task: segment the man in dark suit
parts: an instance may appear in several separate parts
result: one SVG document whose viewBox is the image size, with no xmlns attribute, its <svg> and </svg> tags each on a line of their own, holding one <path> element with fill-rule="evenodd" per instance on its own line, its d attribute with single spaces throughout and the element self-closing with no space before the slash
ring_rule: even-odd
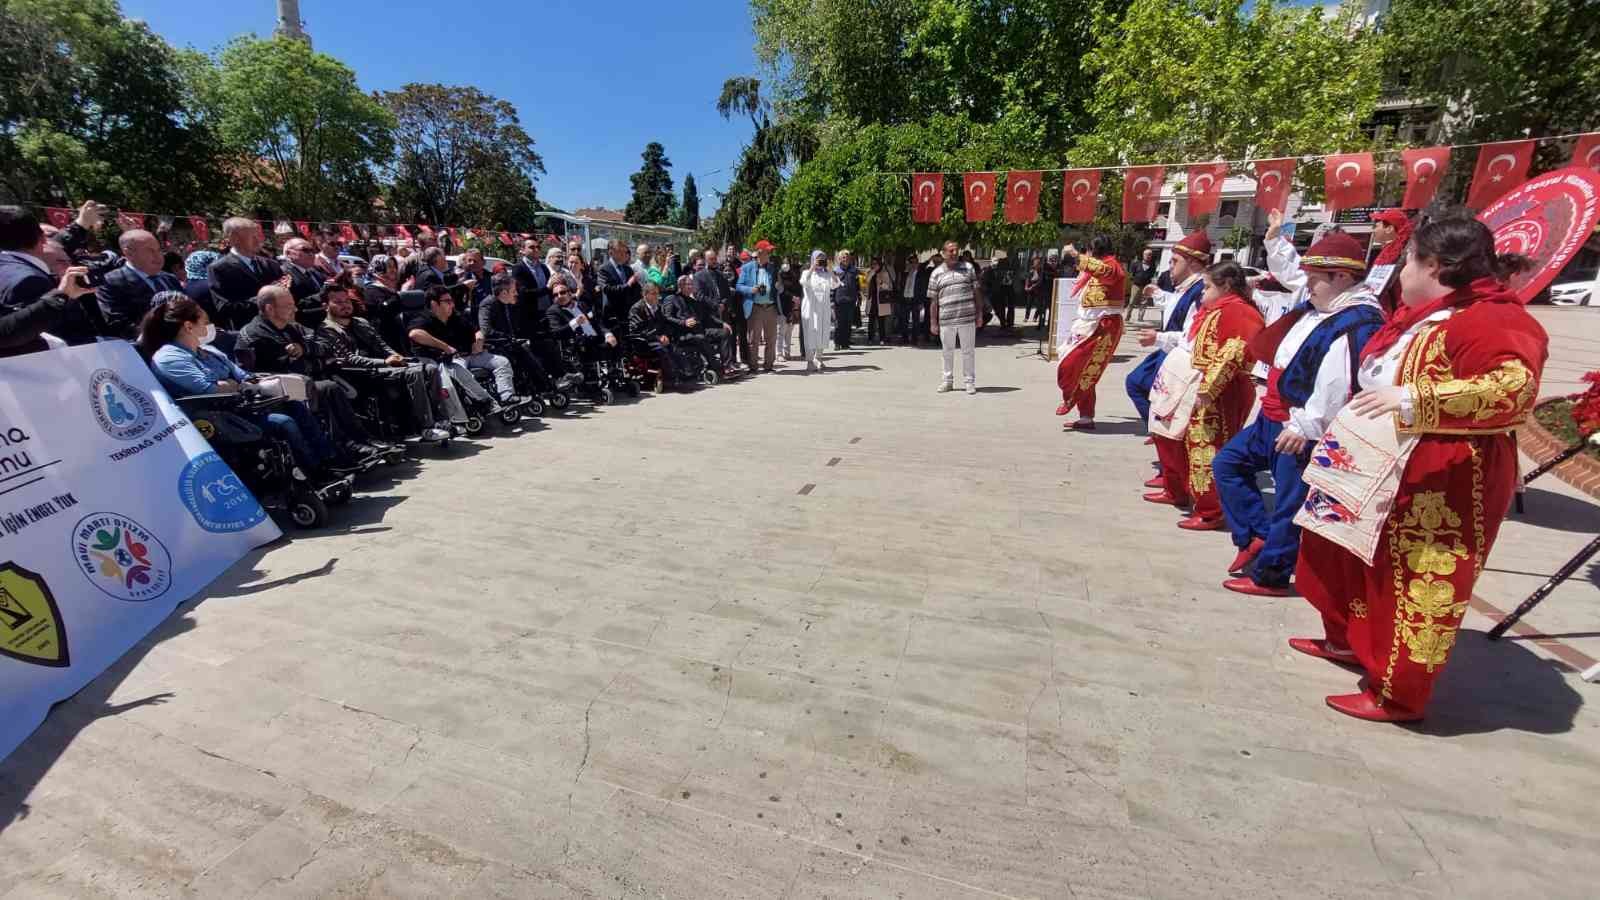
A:
<svg viewBox="0 0 1600 900">
<path fill-rule="evenodd" d="M 639 275 L 629 266 L 629 246 L 626 240 L 617 238 L 610 241 L 608 252 L 608 259 L 599 269 L 597 279 L 599 292 L 602 298 L 600 318 L 607 330 L 624 337 L 628 335 L 628 325 L 630 313 L 633 307 L 642 298 Z"/>
<path fill-rule="evenodd" d="M 736 340 L 733 313 L 736 308 L 742 313 L 741 304 L 735 302 L 734 290 L 719 266 L 718 252 L 713 248 L 707 248 L 704 252 L 704 268 L 694 274 L 694 297 L 710 311 L 714 311 L 719 325 L 726 324 L 726 330 L 719 340 L 719 347 L 726 370 L 737 364 L 736 351 Z"/>
<path fill-rule="evenodd" d="M 136 337 L 141 322 L 153 304 L 155 294 L 165 291 L 182 291 L 182 285 L 174 276 L 163 271 L 163 253 L 156 237 L 148 231 L 135 229 L 123 232 L 117 244 L 126 264 L 108 273 L 103 284 L 97 290 L 97 299 L 106 328 L 105 335 L 132 340 Z"/>
<path fill-rule="evenodd" d="M 296 321 L 310 329 L 315 329 L 325 321 L 326 313 L 320 295 L 324 277 L 315 264 L 316 252 L 314 245 L 306 239 L 296 237 L 286 242 L 284 246 L 285 263 L 282 270 L 289 279 L 288 286 L 296 304 Z"/>
<path fill-rule="evenodd" d="M 255 318 L 258 312 L 256 297 L 261 287 L 280 281 L 284 275 L 277 261 L 258 253 L 264 241 L 259 224 L 249 218 L 233 217 L 223 223 L 224 237 L 232 249 L 208 267 L 212 303 L 219 328 L 236 331 Z"/>
<path fill-rule="evenodd" d="M 432 286 L 448 287 L 450 282 L 446 277 L 447 260 L 444 251 L 437 247 L 431 247 L 423 252 L 421 265 L 417 272 L 411 290 L 425 291 Z"/>
<path fill-rule="evenodd" d="M 34 215 L 21 207 L 0 205 L 0 313 L 12 314 L 30 308 L 58 287 L 60 279 L 70 264 L 67 250 L 58 243 L 67 232 L 59 232 L 54 239 L 48 238 Z M 92 291 L 86 291 L 83 298 L 54 304 L 50 310 L 39 310 L 47 326 L 44 330 L 72 345 L 92 343 L 103 328 L 98 307 L 93 300 Z"/>
</svg>

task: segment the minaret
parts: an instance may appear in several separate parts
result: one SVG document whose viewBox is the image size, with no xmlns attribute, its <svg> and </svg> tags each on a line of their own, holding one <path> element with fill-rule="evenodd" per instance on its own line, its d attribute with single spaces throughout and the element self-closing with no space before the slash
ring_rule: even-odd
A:
<svg viewBox="0 0 1600 900">
<path fill-rule="evenodd" d="M 278 17 L 275 35 L 302 40 L 309 45 L 311 41 L 308 34 L 303 30 L 299 9 L 299 0 L 277 0 Z"/>
</svg>

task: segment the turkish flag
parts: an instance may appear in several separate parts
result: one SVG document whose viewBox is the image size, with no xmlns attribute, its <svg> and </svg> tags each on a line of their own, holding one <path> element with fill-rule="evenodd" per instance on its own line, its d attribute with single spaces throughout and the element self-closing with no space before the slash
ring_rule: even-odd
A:
<svg viewBox="0 0 1600 900">
<path fill-rule="evenodd" d="M 1134 166 L 1126 170 L 1123 201 L 1123 221 L 1127 223 L 1148 222 L 1153 220 L 1159 207 L 1159 200 L 1164 181 L 1164 166 Z"/>
<path fill-rule="evenodd" d="M 943 175 L 939 173 L 917 173 L 912 180 L 913 221 L 917 223 L 938 223 L 942 217 L 943 189 Z"/>
<path fill-rule="evenodd" d="M 510 232 L 502 231 L 499 235 L 499 239 L 502 244 L 507 246 L 511 246 L 514 244 L 514 240 Z"/>
<path fill-rule="evenodd" d="M 1535 143 L 1532 139 L 1486 144 L 1480 150 L 1465 205 L 1477 210 L 1482 210 L 1511 190 L 1526 181 L 1532 158 Z"/>
<path fill-rule="evenodd" d="M 1227 163 L 1209 163 L 1188 166 L 1188 212 L 1191 217 L 1214 212 L 1220 201 L 1220 194 L 1227 171 Z"/>
<path fill-rule="evenodd" d="M 136 212 L 124 211 L 119 211 L 117 217 L 118 225 L 123 231 L 143 229 L 145 224 L 145 214 Z"/>
<path fill-rule="evenodd" d="M 1294 170 L 1298 160 L 1291 157 L 1286 158 L 1255 160 L 1253 164 L 1257 186 L 1254 202 L 1256 206 L 1268 211 L 1283 211 L 1292 185 Z"/>
<path fill-rule="evenodd" d="M 963 184 L 965 204 L 965 216 L 967 222 L 978 222 L 992 219 L 996 203 L 995 195 L 996 177 L 994 173 L 968 173 L 963 176 Z"/>
<path fill-rule="evenodd" d="M 196 240 L 201 242 L 205 242 L 209 241 L 209 227 L 205 218 L 201 216 L 189 216 L 188 223 Z"/>
<path fill-rule="evenodd" d="M 340 235 L 342 241 L 349 242 L 357 241 L 358 237 L 356 230 L 350 222 L 339 223 Z"/>
<path fill-rule="evenodd" d="M 1102 171 L 1098 169 L 1067 170 L 1063 176 L 1062 224 L 1076 224 L 1092 222 L 1095 216 L 1099 195 Z"/>
<path fill-rule="evenodd" d="M 1375 173 L 1372 153 L 1367 153 L 1329 155 L 1325 160 L 1325 184 L 1327 195 L 1327 206 L 1330 211 L 1371 206 L 1375 196 Z"/>
<path fill-rule="evenodd" d="M 1406 174 L 1406 188 L 1401 206 L 1406 209 L 1420 209 L 1428 205 L 1433 199 L 1449 162 L 1451 151 L 1450 146 L 1403 150 L 1401 155 Z"/>
<path fill-rule="evenodd" d="M 45 207 L 45 211 L 47 220 L 52 226 L 62 230 L 70 225 L 74 218 L 74 214 L 72 210 L 64 208 Z"/>
<path fill-rule="evenodd" d="M 1600 133 L 1591 133 L 1578 136 L 1571 159 L 1570 164 L 1583 166 L 1600 173 Z"/>
<path fill-rule="evenodd" d="M 417 224 L 418 233 L 421 237 L 428 238 L 434 237 L 434 231 L 428 224 Z"/>
<path fill-rule="evenodd" d="M 397 224 L 394 227 L 395 234 L 402 240 L 411 240 L 411 232 L 405 225 Z"/>
<path fill-rule="evenodd" d="M 313 234 L 311 224 L 307 221 L 300 221 L 298 220 L 294 222 L 295 229 L 301 236 L 307 239 L 311 239 Z"/>
<path fill-rule="evenodd" d="M 1027 224 L 1035 222 L 1038 217 L 1038 204 L 1042 173 L 1036 171 L 1012 171 L 1008 173 L 1006 185 L 1007 195 L 1005 210 L 1006 223 L 1017 224 Z"/>
<path fill-rule="evenodd" d="M 455 228 L 447 225 L 443 230 L 453 244 L 456 241 L 457 235 Z"/>
</svg>

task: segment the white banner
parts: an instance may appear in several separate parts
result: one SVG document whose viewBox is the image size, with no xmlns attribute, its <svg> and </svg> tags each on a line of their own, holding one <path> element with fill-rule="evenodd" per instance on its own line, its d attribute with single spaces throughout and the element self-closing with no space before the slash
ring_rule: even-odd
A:
<svg viewBox="0 0 1600 900">
<path fill-rule="evenodd" d="M 1079 305 L 1079 298 L 1075 289 L 1077 278 L 1058 278 L 1055 282 L 1055 293 L 1056 305 L 1054 323 L 1055 338 L 1054 343 L 1057 357 L 1063 355 L 1071 338 L 1071 331 L 1076 318 Z"/>
<path fill-rule="evenodd" d="M 0 759 L 4 758 L 43 721 L 51 705 L 78 691 L 249 549 L 281 536 L 261 506 L 172 401 L 129 343 L 110 342 L 0 359 Z"/>
</svg>

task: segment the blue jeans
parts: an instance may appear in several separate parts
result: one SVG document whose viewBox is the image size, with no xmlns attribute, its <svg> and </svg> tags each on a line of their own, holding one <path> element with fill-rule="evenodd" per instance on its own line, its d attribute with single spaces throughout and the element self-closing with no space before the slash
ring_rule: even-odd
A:
<svg viewBox="0 0 1600 900">
<path fill-rule="evenodd" d="M 1128 374 L 1125 380 L 1125 388 L 1137 411 L 1141 420 L 1148 422 L 1150 405 L 1149 394 L 1167 353 L 1162 350 L 1157 350 L 1148 356 Z"/>
<path fill-rule="evenodd" d="M 314 469 L 320 467 L 335 459 L 336 452 L 324 431 L 303 402 L 291 401 L 278 408 L 282 410 L 269 413 L 265 415 L 265 430 L 288 443 L 296 462 L 302 469 Z"/>
<path fill-rule="evenodd" d="M 1288 587 L 1292 579 L 1299 547 L 1300 527 L 1293 523 L 1294 516 L 1307 497 L 1308 488 L 1302 477 L 1310 449 L 1298 456 L 1277 452 L 1273 447 L 1285 424 L 1258 416 L 1255 422 L 1233 437 L 1213 459 L 1213 469 L 1221 502 L 1236 546 L 1243 549 L 1258 537 L 1266 542 L 1247 573 L 1258 585 L 1274 587 Z M 1272 472 L 1275 492 L 1273 509 L 1268 512 L 1256 480 L 1257 473 L 1268 469 Z"/>
</svg>

